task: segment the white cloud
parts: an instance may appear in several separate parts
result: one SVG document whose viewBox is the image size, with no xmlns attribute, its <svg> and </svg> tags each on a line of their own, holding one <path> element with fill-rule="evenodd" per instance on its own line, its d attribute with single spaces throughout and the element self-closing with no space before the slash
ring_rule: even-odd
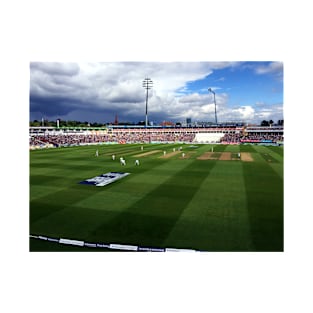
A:
<svg viewBox="0 0 313 313">
<path fill-rule="evenodd" d="M 208 94 L 204 95 L 197 93 L 193 93 L 191 94 L 182 96 L 179 98 L 179 102 L 181 103 L 185 103 L 192 104 L 192 103 L 197 104 L 202 104 L 207 101 L 208 101 L 212 98 L 211 95 Z"/>
<path fill-rule="evenodd" d="M 258 66 L 255 68 L 255 72 L 258 74 L 270 74 L 268 73 L 277 74 L 282 74 L 283 70 L 283 63 L 281 62 L 272 62 L 267 65 L 262 65 Z"/>
<path fill-rule="evenodd" d="M 188 110 L 187 106 L 197 103 L 198 107 L 208 102 L 208 95 L 202 96 L 196 94 L 178 98 L 180 94 L 176 90 L 187 90 L 187 82 L 201 79 L 212 73 L 212 69 L 232 66 L 232 63 L 222 62 L 124 62 L 100 63 L 54 63 L 31 63 L 30 93 L 32 101 L 37 103 L 36 110 L 41 109 L 43 113 L 47 112 L 45 103 L 47 99 L 57 102 L 61 98 L 63 104 L 70 102 L 73 110 L 82 108 L 85 104 L 87 110 L 100 109 L 114 111 L 123 108 L 124 114 L 128 113 L 132 116 L 142 116 L 145 102 L 145 91 L 142 85 L 143 79 L 148 76 L 153 80 L 153 88 L 150 92 L 149 103 L 149 112 L 154 112 L 165 115 L 169 118 L 175 116 L 184 116 Z M 53 109 L 50 105 L 49 115 L 59 115 L 57 111 L 53 113 Z"/>
<path fill-rule="evenodd" d="M 243 106 L 236 109 L 233 109 L 232 112 L 234 115 L 239 117 L 243 119 L 244 120 L 249 120 L 254 118 L 255 109 L 251 106 Z"/>
<path fill-rule="evenodd" d="M 75 63 L 70 63 L 50 62 L 33 62 L 30 64 L 30 68 L 32 72 L 37 71 L 51 75 L 73 76 L 78 74 L 79 70 L 79 66 Z"/>
<path fill-rule="evenodd" d="M 256 112 L 255 113 L 255 119 L 258 120 L 268 120 L 272 119 L 274 122 L 284 118 L 283 113 L 283 105 L 281 104 L 274 104 L 276 105 L 271 105 L 270 107 L 267 105 L 260 106 L 258 107 Z"/>
<path fill-rule="evenodd" d="M 112 120 L 117 113 L 122 121 L 136 121 L 143 120 L 145 115 L 145 91 L 141 83 L 145 77 L 150 77 L 153 82 L 153 87 L 149 92 L 148 115 L 151 120 L 182 120 L 190 116 L 193 120 L 210 121 L 215 121 L 215 106 L 213 100 L 213 95 L 202 88 L 197 92 L 188 91 L 188 82 L 199 80 L 209 75 L 216 69 L 238 66 L 238 63 L 224 62 L 106 62 L 102 63 L 31 63 L 30 87 L 31 101 L 31 114 L 36 114 L 50 118 L 55 118 L 59 117 L 67 119 L 81 115 L 82 120 L 89 118 L 105 122 Z M 259 109 L 254 109 L 252 105 L 233 108 L 228 108 L 228 93 L 216 93 L 216 100 L 218 121 L 241 120 L 246 120 L 271 116 L 265 111 L 261 111 L 262 104 Z M 271 63 L 266 67 L 258 67 L 258 74 L 278 71 L 281 66 L 279 63 Z M 220 87 L 216 86 L 211 88 L 217 91 Z"/>
</svg>

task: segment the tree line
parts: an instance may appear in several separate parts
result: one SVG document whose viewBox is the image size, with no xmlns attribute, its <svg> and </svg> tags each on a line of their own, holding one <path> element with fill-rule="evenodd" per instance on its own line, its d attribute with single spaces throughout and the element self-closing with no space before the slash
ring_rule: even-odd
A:
<svg viewBox="0 0 313 313">
<path fill-rule="evenodd" d="M 284 120 L 278 120 L 276 124 L 275 125 L 273 120 L 263 120 L 260 125 L 261 126 L 274 126 L 272 125 L 283 126 L 284 124 Z"/>
<path fill-rule="evenodd" d="M 86 121 L 84 122 L 73 120 L 69 120 L 67 121 L 63 120 L 59 120 L 59 127 L 105 127 L 109 124 L 100 123 L 94 122 L 96 123 L 91 123 Z M 57 121 L 39 120 L 32 120 L 34 121 L 30 121 L 29 125 L 32 127 L 46 126 L 51 127 L 57 127 Z M 260 124 L 260 126 L 274 126 L 272 125 L 283 126 L 284 124 L 284 120 L 278 120 L 276 124 L 275 124 L 273 120 L 263 120 Z M 145 121 L 141 121 L 137 123 L 123 122 L 118 123 L 115 125 L 145 125 Z M 181 124 L 176 122 L 176 126 L 181 126 Z"/>
<path fill-rule="evenodd" d="M 59 118 L 59 127 L 77 127 L 81 128 L 88 127 L 105 127 L 108 125 L 113 125 L 111 124 L 118 125 L 143 125 L 146 123 L 143 121 L 136 123 L 125 122 L 115 123 L 107 123 L 109 124 L 101 123 L 96 123 L 98 122 L 91 123 L 86 121 L 82 122 L 83 121 L 69 120 L 60 120 Z M 42 126 L 49 127 L 57 127 L 57 121 L 41 120 L 34 120 L 29 122 L 29 126 L 34 127 L 38 127 Z"/>
<path fill-rule="evenodd" d="M 106 126 L 102 123 L 90 123 L 86 121 L 84 122 L 72 120 L 67 121 L 59 120 L 59 127 L 102 127 Z M 34 120 L 32 121 L 30 121 L 30 126 L 33 127 L 45 126 L 48 127 L 57 127 L 57 121 L 50 121 L 46 120 L 42 121 Z"/>
</svg>

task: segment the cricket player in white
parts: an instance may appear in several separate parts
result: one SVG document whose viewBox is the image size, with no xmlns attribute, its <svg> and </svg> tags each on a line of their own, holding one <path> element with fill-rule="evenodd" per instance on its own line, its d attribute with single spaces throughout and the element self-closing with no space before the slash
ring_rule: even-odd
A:
<svg viewBox="0 0 313 313">
<path fill-rule="evenodd" d="M 95 155 L 97 158 L 99 155 L 99 153 L 97 149 Z"/>
<path fill-rule="evenodd" d="M 166 151 L 163 151 L 163 155 L 165 156 L 166 155 Z"/>
<path fill-rule="evenodd" d="M 115 155 L 113 153 L 112 158 L 113 162 L 115 159 Z"/>
<path fill-rule="evenodd" d="M 139 166 L 139 160 L 137 158 L 135 161 L 135 165 L 138 166 Z"/>
<path fill-rule="evenodd" d="M 182 157 L 184 158 L 185 157 L 185 153 L 182 153 Z"/>
</svg>

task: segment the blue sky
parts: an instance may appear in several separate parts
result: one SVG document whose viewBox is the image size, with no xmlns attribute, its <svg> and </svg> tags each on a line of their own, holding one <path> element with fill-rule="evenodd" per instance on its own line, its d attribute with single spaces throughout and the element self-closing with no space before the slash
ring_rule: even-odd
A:
<svg viewBox="0 0 313 313">
<path fill-rule="evenodd" d="M 244 106 L 253 104 L 257 105 L 263 103 L 268 105 L 275 104 L 283 104 L 283 72 L 282 67 L 276 70 L 278 71 L 269 70 L 264 73 L 259 73 L 259 68 L 269 68 L 272 62 L 241 62 L 238 66 L 230 68 L 226 67 L 226 68 L 216 70 L 211 74 L 200 80 L 193 81 L 188 83 L 186 92 L 197 92 L 200 94 L 207 94 L 209 85 L 216 93 L 226 93 L 228 96 L 228 105 L 231 107 L 238 106 Z"/>
<path fill-rule="evenodd" d="M 212 89 L 217 92 L 224 92 L 229 94 L 230 105 L 237 105 L 235 104 L 247 105 L 254 102 L 259 102 L 265 99 L 269 102 L 277 101 L 282 103 L 283 99 L 283 91 L 282 76 L 282 72 L 279 72 L 279 74 L 270 72 L 263 75 L 257 74 L 257 68 L 262 67 L 268 67 L 271 62 L 249 62 L 235 68 L 228 68 L 216 70 L 210 75 L 209 75 L 204 79 L 188 83 L 188 89 L 202 93 L 207 93 L 207 86 L 211 86 Z"/>
<path fill-rule="evenodd" d="M 145 77 L 152 78 L 153 86 L 149 94 L 148 105 L 148 118 L 155 123 L 159 123 L 163 121 L 183 122 L 189 117 L 194 121 L 202 121 L 215 122 L 213 93 L 208 92 L 208 88 L 212 88 L 216 95 L 216 101 L 218 122 L 242 122 L 259 124 L 263 119 L 276 121 L 283 118 L 283 63 L 270 61 L 262 62 L 257 62 L 98 62 L 84 63 L 36 62 L 30 63 L 30 120 L 43 118 L 50 120 L 60 118 L 64 120 L 75 120 L 106 123 L 114 121 L 116 114 L 120 122 L 137 122 L 145 120 L 145 91 L 142 87 L 142 82 Z"/>
</svg>

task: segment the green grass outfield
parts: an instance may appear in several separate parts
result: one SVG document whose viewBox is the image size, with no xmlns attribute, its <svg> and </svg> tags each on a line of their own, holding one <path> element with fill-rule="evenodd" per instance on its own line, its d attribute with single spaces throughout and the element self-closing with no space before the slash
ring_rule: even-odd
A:
<svg viewBox="0 0 313 313">
<path fill-rule="evenodd" d="M 93 243 L 110 243 L 151 247 L 191 249 L 206 251 L 283 251 L 283 147 L 247 145 L 234 146 L 228 145 L 197 145 L 193 147 L 188 144 L 157 144 L 145 145 L 142 152 L 139 144 L 126 145 L 105 145 L 74 147 L 30 151 L 30 234 L 60 238 L 65 238 Z M 72 246 L 30 238 L 30 251 L 107 251 L 104 249 Z M 129 176 L 103 187 L 79 184 L 79 182 L 108 172 L 130 172 Z M 240 160 L 198 160 L 199 156 L 211 151 L 213 146 L 215 156 L 227 151 L 234 157 L 236 152 L 249 153 L 254 161 L 247 162 Z M 180 153 L 166 159 L 161 158 L 164 149 L 169 153 L 181 146 L 187 157 L 183 160 Z M 135 155 L 159 149 L 160 151 L 146 156 L 135 157 Z M 122 167 L 119 162 L 120 155 L 126 159 L 127 165 Z M 134 159 L 140 159 L 140 166 L 135 166 Z M 117 156 L 115 162 L 110 158 L 113 153 Z M 95 157 L 95 150 L 99 149 L 99 157 Z"/>
</svg>

